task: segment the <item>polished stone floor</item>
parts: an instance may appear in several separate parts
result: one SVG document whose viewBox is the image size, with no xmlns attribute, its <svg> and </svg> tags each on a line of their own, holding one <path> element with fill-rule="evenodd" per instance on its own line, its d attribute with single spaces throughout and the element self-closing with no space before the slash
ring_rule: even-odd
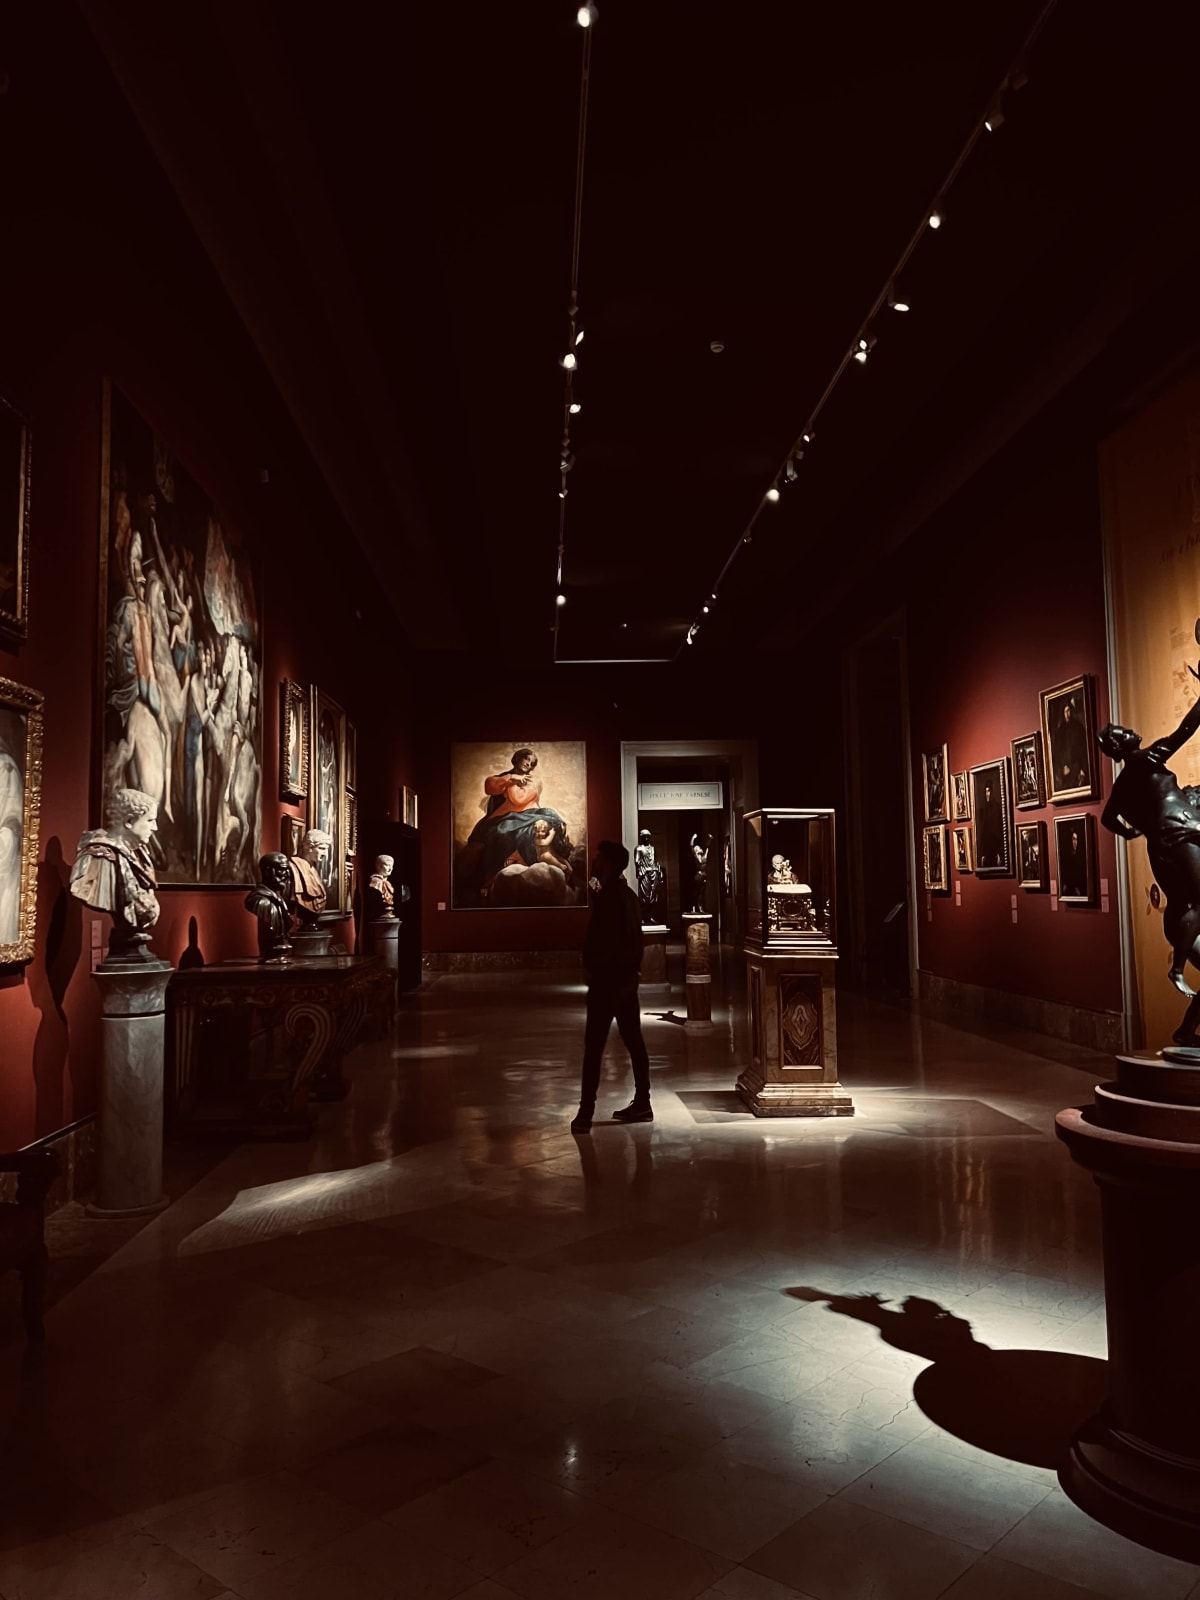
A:
<svg viewBox="0 0 1200 1600">
<path fill-rule="evenodd" d="M 681 989 L 642 990 L 656 1084 L 654 1125 L 597 1124 L 589 1140 L 571 1138 L 583 991 L 562 973 L 440 977 L 404 1005 L 393 1036 L 351 1056 L 352 1095 L 323 1110 L 314 1142 L 236 1147 L 56 1303 L 43 1351 L 25 1351 L 10 1277 L 0 1302 L 4 1396 L 0 1596 L 12 1600 L 398 1600 L 458 1596 L 466 1600 L 933 1600 L 1120 1600 L 1200 1597 L 1200 1570 L 1141 1549 L 1091 1522 L 1062 1496 L 1051 1464 L 1103 1385 L 1104 1335 L 1095 1189 L 1052 1136 L 1053 1112 L 1087 1097 L 1104 1061 L 1033 1035 L 964 1031 L 884 1005 L 842 998 L 841 1072 L 858 1105 L 854 1120 L 759 1122 L 732 1101 L 743 1019 L 719 984 L 712 1031 L 682 1027 Z M 623 1105 L 629 1087 L 615 1050 L 607 1059 L 601 1111 Z"/>
</svg>

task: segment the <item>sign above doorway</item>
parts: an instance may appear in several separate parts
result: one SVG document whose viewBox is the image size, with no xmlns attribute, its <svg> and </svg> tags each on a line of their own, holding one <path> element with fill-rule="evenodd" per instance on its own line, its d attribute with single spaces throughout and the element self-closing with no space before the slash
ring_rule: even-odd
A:
<svg viewBox="0 0 1200 1600">
<path fill-rule="evenodd" d="M 698 810 L 707 809 L 720 810 L 723 806 L 722 785 L 720 781 L 693 781 L 689 782 L 638 782 L 638 810 Z"/>
</svg>

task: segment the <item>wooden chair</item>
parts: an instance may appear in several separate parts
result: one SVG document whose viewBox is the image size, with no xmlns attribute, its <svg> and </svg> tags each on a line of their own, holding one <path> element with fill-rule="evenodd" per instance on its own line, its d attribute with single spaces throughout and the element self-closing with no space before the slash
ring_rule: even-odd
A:
<svg viewBox="0 0 1200 1600">
<path fill-rule="evenodd" d="M 44 1339 L 43 1304 L 49 1254 L 44 1241 L 44 1209 L 47 1192 L 59 1168 L 58 1156 L 45 1148 L 0 1155 L 0 1172 L 17 1172 L 18 1178 L 15 1203 L 0 1203 L 0 1276 L 12 1269 L 19 1273 L 22 1286 L 22 1314 L 28 1338 L 36 1343 Z"/>
</svg>

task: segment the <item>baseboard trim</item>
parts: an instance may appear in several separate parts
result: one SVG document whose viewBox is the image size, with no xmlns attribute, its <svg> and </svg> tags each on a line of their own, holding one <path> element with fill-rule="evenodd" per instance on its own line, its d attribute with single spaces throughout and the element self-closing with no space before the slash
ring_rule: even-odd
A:
<svg viewBox="0 0 1200 1600">
<path fill-rule="evenodd" d="M 920 997 L 923 1007 L 936 1014 L 945 1014 L 948 1020 L 956 1014 L 987 1018 L 1008 1023 L 1086 1048 L 1106 1053 L 1115 1053 L 1124 1048 L 1124 1027 L 1122 1013 L 1100 1011 L 966 983 L 921 970 L 918 975 Z"/>
</svg>

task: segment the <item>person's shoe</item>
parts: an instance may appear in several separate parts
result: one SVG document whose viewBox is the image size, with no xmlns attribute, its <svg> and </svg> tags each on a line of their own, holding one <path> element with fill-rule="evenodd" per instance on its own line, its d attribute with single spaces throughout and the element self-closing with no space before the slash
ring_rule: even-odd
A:
<svg viewBox="0 0 1200 1600">
<path fill-rule="evenodd" d="M 590 1134 L 592 1123 L 592 1113 L 581 1107 L 570 1124 L 570 1130 L 573 1135 L 583 1135 Z"/>
<path fill-rule="evenodd" d="M 637 1123 L 650 1122 L 654 1120 L 652 1108 L 649 1102 L 640 1102 L 635 1100 L 627 1107 L 614 1113 L 612 1120 L 622 1123 Z"/>
</svg>

